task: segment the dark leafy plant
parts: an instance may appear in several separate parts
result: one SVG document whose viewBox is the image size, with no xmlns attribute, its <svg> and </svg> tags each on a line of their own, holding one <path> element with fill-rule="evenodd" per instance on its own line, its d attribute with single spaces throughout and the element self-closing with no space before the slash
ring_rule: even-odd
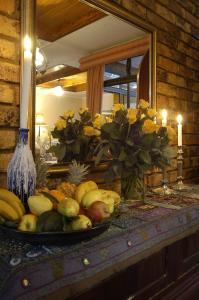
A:
<svg viewBox="0 0 199 300">
<path fill-rule="evenodd" d="M 70 162 L 74 159 L 77 161 L 84 161 L 89 160 L 93 158 L 93 152 L 98 142 L 98 136 L 100 132 L 92 126 L 92 121 L 90 112 L 86 109 L 79 112 L 79 119 L 74 119 L 74 112 L 70 111 L 65 112 L 58 120 L 55 125 L 55 129 L 51 132 L 53 137 L 58 139 L 58 144 L 54 145 L 50 148 L 50 152 L 54 152 L 59 162 Z"/>
<path fill-rule="evenodd" d="M 122 105 L 117 104 L 114 108 L 113 114 L 114 116 L 112 122 L 104 124 L 101 128 L 101 137 L 100 142 L 95 151 L 96 155 L 95 163 L 98 164 L 103 160 L 111 157 L 108 170 L 106 176 L 107 180 L 111 181 L 115 179 L 115 177 L 120 176 L 122 183 L 122 193 L 125 198 L 141 198 L 144 191 L 143 181 L 144 173 L 154 167 L 163 168 L 170 163 L 171 158 L 175 156 L 175 153 L 169 142 L 175 134 L 174 129 L 156 125 L 155 120 L 156 113 L 154 109 L 149 108 L 149 103 L 141 99 L 138 108 L 139 109 L 130 109 L 126 110 Z"/>
</svg>

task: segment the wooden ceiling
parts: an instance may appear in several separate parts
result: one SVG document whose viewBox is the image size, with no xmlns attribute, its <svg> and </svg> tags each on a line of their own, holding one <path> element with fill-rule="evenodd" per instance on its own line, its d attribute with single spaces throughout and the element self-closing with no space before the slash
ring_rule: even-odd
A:
<svg viewBox="0 0 199 300">
<path fill-rule="evenodd" d="M 37 34 L 38 38 L 51 42 L 55 41 L 60 38 L 79 29 L 104 17 L 106 17 L 104 13 L 77 0 L 37 0 Z"/>
<path fill-rule="evenodd" d="M 57 86 L 57 85 L 61 85 L 66 91 L 70 91 L 75 92 L 84 91 L 86 90 L 87 72 L 83 72 L 75 75 L 65 77 L 60 79 L 47 82 L 37 85 L 40 87 L 47 88 L 53 88 Z"/>
</svg>

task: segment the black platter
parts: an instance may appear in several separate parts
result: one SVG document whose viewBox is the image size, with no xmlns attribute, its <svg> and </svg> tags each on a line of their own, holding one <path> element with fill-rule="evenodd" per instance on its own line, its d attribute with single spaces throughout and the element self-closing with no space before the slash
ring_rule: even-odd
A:
<svg viewBox="0 0 199 300">
<path fill-rule="evenodd" d="M 46 244 L 50 245 L 65 244 L 71 244 L 80 242 L 84 240 L 88 240 L 102 233 L 108 229 L 110 225 L 110 221 L 105 221 L 107 222 L 100 223 L 94 226 L 90 229 L 78 231 L 66 232 L 62 231 L 58 232 L 30 232 L 20 231 L 14 228 L 12 228 L 2 225 L 0 225 L 0 229 L 7 237 L 21 241 L 33 244 Z"/>
</svg>

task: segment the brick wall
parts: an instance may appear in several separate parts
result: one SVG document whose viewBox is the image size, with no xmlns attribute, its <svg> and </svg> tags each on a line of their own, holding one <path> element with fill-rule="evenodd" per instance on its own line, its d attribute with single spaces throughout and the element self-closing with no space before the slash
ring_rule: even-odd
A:
<svg viewBox="0 0 199 300">
<path fill-rule="evenodd" d="M 170 122 L 174 124 L 177 113 L 182 113 L 184 119 L 183 132 L 183 143 L 185 144 L 184 177 L 188 180 L 199 176 L 199 40 L 193 37 L 194 32 L 199 35 L 199 0 L 115 0 L 114 2 L 125 8 L 138 17 L 156 28 L 157 32 L 157 109 L 167 108 L 170 118 Z M 149 179 L 149 183 L 156 186 L 161 180 L 161 174 L 153 174 Z M 176 161 L 170 169 L 169 176 L 170 181 L 176 181 Z"/>
<path fill-rule="evenodd" d="M 0 0 L 0 186 L 6 186 L 6 171 L 8 162 L 10 159 L 17 140 L 17 135 L 19 124 L 19 87 L 20 69 L 19 65 L 20 47 L 20 24 L 19 17 L 20 19 L 19 0 Z"/>
<path fill-rule="evenodd" d="M 199 31 L 199 4 L 198 0 L 115 0 L 113 1 L 125 8 L 141 19 L 153 25 L 157 30 L 157 105 L 158 109 L 167 108 L 172 122 L 178 111 L 182 113 L 184 118 L 183 135 L 183 141 L 186 145 L 185 151 L 184 170 L 184 176 L 187 178 L 193 178 L 199 176 L 199 50 L 199 41 L 193 37 L 193 33 Z M 15 145 L 17 136 L 17 128 L 19 124 L 19 14 L 19 0 L 0 0 L 0 183 L 5 185 L 5 171 Z M 153 174 L 149 179 L 149 183 L 155 185 L 159 183 L 161 179 L 161 174 Z M 175 181 L 176 177 L 176 162 L 170 170 L 169 177 L 171 181 Z"/>
</svg>

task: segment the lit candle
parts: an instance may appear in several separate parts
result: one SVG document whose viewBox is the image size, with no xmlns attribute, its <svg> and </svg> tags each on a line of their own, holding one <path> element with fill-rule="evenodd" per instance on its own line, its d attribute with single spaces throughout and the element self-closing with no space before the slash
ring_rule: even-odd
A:
<svg viewBox="0 0 199 300">
<path fill-rule="evenodd" d="M 164 109 L 162 111 L 162 127 L 166 127 L 167 125 L 167 111 L 168 110 Z"/>
<path fill-rule="evenodd" d="M 31 83 L 31 73 L 32 61 L 31 42 L 30 38 L 26 35 L 24 39 L 24 52 L 23 69 L 23 73 L 22 84 L 21 93 L 20 112 L 20 128 L 27 128 L 28 114 L 29 99 L 29 95 Z"/>
<path fill-rule="evenodd" d="M 182 116 L 180 113 L 177 117 L 178 127 L 178 146 L 182 146 Z"/>
</svg>

